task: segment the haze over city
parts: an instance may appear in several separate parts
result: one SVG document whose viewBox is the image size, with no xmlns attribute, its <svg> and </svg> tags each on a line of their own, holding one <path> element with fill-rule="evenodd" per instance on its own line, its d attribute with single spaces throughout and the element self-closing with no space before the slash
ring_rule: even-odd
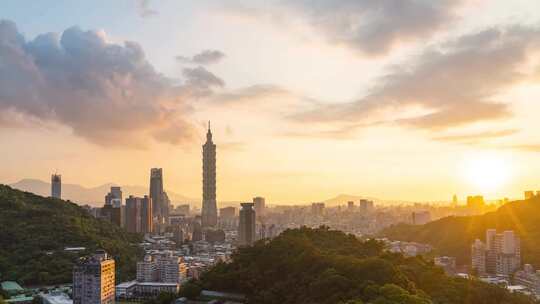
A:
<svg viewBox="0 0 540 304">
<path fill-rule="evenodd" d="M 540 88 L 538 81 L 538 53 L 540 49 L 539 3 L 535 1 L 441 1 L 428 5 L 422 1 L 404 1 L 397 10 L 389 1 L 381 3 L 376 12 L 369 1 L 133 1 L 1 1 L 0 46 L 0 140 L 3 144 L 0 179 L 9 184 L 28 177 L 47 181 L 55 170 L 62 174 L 65 182 L 91 187 L 110 182 L 125 185 L 147 185 L 149 167 L 163 167 L 168 189 L 189 197 L 200 198 L 201 178 L 200 149 L 208 120 L 212 121 L 217 151 L 218 200 L 245 200 L 260 192 L 274 203 L 303 203 L 330 198 L 342 193 L 412 201 L 449 201 L 452 195 L 482 194 L 489 198 L 521 197 L 523 190 L 536 187 L 540 169 L 538 123 Z"/>
</svg>

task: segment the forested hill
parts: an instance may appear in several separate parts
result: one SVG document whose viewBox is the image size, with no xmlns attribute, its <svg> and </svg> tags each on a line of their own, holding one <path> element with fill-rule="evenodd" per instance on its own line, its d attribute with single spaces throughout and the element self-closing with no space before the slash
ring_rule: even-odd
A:
<svg viewBox="0 0 540 304">
<path fill-rule="evenodd" d="M 495 228 L 500 232 L 504 230 L 513 230 L 520 236 L 523 259 L 525 263 L 530 263 L 540 269 L 540 197 L 529 200 L 512 202 L 504 205 L 496 211 L 479 216 L 449 217 L 418 226 L 408 225 L 398 225 L 390 227 L 384 230 L 381 235 L 395 240 L 414 241 L 433 245 L 439 253 L 458 257 L 458 263 L 470 263 L 470 250 L 472 242 L 477 238 L 485 242 L 485 230 L 491 228 Z"/>
<path fill-rule="evenodd" d="M 242 248 L 233 255 L 232 262 L 219 264 L 203 275 L 200 281 L 192 283 L 200 288 L 246 294 L 249 303 L 266 304 L 359 304 L 363 303 L 390 304 L 427 304 L 431 303 L 450 304 L 517 304 L 534 303 L 532 299 L 522 295 L 510 293 L 503 288 L 471 280 L 447 277 L 441 269 L 420 257 L 406 258 L 401 255 L 384 252 L 382 244 L 376 241 L 360 241 L 356 237 L 324 228 L 314 229 L 303 228 L 286 231 L 270 241 L 260 241 L 251 247 Z"/>
<path fill-rule="evenodd" d="M 15 280 L 22 284 L 50 284 L 71 282 L 73 263 L 79 254 L 65 252 L 64 247 L 86 247 L 88 253 L 102 247 L 116 258 L 117 280 L 125 279 L 134 275 L 136 259 L 141 253 L 137 245 L 140 240 L 140 236 L 127 233 L 123 229 L 104 221 L 96 219 L 76 204 L 57 199 L 43 197 L 13 189 L 4 185 L 0 185 L 0 280 Z"/>
</svg>

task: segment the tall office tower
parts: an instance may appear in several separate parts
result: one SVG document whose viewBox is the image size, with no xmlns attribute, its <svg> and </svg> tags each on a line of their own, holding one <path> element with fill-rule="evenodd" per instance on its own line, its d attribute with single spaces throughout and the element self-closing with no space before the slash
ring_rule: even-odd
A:
<svg viewBox="0 0 540 304">
<path fill-rule="evenodd" d="M 206 135 L 207 139 L 206 143 L 203 146 L 203 191 L 202 214 L 202 227 L 204 228 L 217 226 L 217 214 L 216 191 L 216 146 L 212 140 L 212 135 L 209 121 L 208 126 L 208 130 Z"/>
<path fill-rule="evenodd" d="M 92 256 L 80 259 L 73 269 L 73 304 L 112 304 L 115 300 L 115 262 L 104 250 L 99 250 Z"/>
<path fill-rule="evenodd" d="M 263 197 L 254 197 L 253 200 L 255 211 L 258 217 L 260 218 L 264 217 L 265 213 L 265 198 Z"/>
<path fill-rule="evenodd" d="M 355 210 L 354 209 L 354 201 L 348 201 L 347 206 L 349 211 Z"/>
<path fill-rule="evenodd" d="M 164 194 L 163 185 L 163 175 L 162 168 L 152 168 L 150 175 L 150 186 L 149 193 L 152 200 L 152 205 L 153 215 L 159 218 L 163 216 L 162 212 L 163 200 L 164 199 L 163 192 Z"/>
<path fill-rule="evenodd" d="M 471 256 L 472 262 L 471 260 L 472 267 L 477 273 L 479 275 L 484 275 L 486 272 L 486 249 L 484 243 L 482 242 L 478 239 L 476 239 L 472 245 L 471 248 Z"/>
<path fill-rule="evenodd" d="M 54 173 L 51 177 L 51 197 L 59 199 L 61 199 L 61 175 L 55 174 Z"/>
<path fill-rule="evenodd" d="M 141 220 L 140 226 L 141 228 L 141 233 L 149 233 L 153 232 L 153 204 L 152 199 L 148 196 L 144 196 L 144 198 L 140 199 L 141 203 L 140 202 L 141 210 L 140 214 Z"/>
<path fill-rule="evenodd" d="M 105 197 L 105 204 L 107 205 L 111 205 L 114 199 L 115 200 L 116 199 L 122 201 L 122 194 L 121 187 L 113 186 L 111 188 L 110 186 L 110 191 Z"/>
<path fill-rule="evenodd" d="M 242 203 L 239 216 L 239 224 L 238 229 L 239 245 L 242 246 L 251 245 L 256 239 L 256 211 L 253 209 L 254 205 L 253 203 Z"/>
<path fill-rule="evenodd" d="M 457 207 L 458 205 L 458 198 L 456 194 L 454 194 L 452 200 L 452 207 Z"/>
<path fill-rule="evenodd" d="M 133 196 L 129 196 L 126 200 L 126 209 L 125 213 L 126 217 L 125 225 L 128 232 L 137 233 L 141 233 L 141 208 L 142 202 L 141 198 L 138 198 Z"/>
</svg>

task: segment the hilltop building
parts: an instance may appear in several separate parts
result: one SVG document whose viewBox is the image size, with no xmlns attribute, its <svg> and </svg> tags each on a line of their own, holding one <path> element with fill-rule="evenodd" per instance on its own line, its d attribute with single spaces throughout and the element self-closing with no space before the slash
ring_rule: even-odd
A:
<svg viewBox="0 0 540 304">
<path fill-rule="evenodd" d="M 61 175 L 57 174 L 53 174 L 51 177 L 51 197 L 54 198 L 61 199 Z"/>
</svg>

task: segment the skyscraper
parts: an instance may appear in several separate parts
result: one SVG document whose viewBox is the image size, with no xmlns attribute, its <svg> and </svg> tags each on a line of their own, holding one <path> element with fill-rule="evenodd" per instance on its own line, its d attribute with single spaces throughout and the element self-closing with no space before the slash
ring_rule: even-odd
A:
<svg viewBox="0 0 540 304">
<path fill-rule="evenodd" d="M 92 256 L 80 259 L 73 269 L 73 304 L 112 304 L 115 300 L 115 262 L 104 250 L 99 250 Z"/>
<path fill-rule="evenodd" d="M 265 198 L 263 197 L 254 197 L 253 200 L 255 211 L 258 217 L 260 218 L 264 216 L 265 214 Z"/>
<path fill-rule="evenodd" d="M 254 209 L 253 210 L 254 204 L 252 203 L 242 203 L 239 216 L 239 225 L 238 229 L 239 245 L 244 246 L 253 244 L 256 238 L 256 213 Z"/>
<path fill-rule="evenodd" d="M 122 199 L 122 194 L 121 187 L 116 186 L 112 186 L 111 188 L 110 186 L 110 191 L 105 197 L 105 204 L 107 205 L 111 205 L 114 199 L 119 199 L 121 203 Z"/>
<path fill-rule="evenodd" d="M 153 215 L 159 218 L 164 217 L 164 208 L 165 210 L 164 204 L 163 175 L 162 168 L 152 168 L 150 175 L 150 187 L 149 191 L 150 197 L 152 201 L 152 205 Z"/>
<path fill-rule="evenodd" d="M 148 196 L 144 196 L 144 198 L 129 196 L 126 200 L 126 230 L 133 233 L 150 233 L 153 231 L 152 218 L 153 220 L 152 200 Z"/>
<path fill-rule="evenodd" d="M 203 146 L 203 192 L 202 215 L 202 228 L 211 227 L 215 227 L 217 224 L 217 214 L 216 191 L 216 146 L 212 140 L 212 135 L 209 121 L 208 126 L 208 130 L 206 135 L 207 139 L 206 143 Z"/>
<path fill-rule="evenodd" d="M 141 229 L 141 233 L 151 233 L 153 230 L 153 204 L 152 199 L 147 196 L 143 196 L 145 197 L 141 199 L 141 226 L 140 224 Z"/>
<path fill-rule="evenodd" d="M 51 197 L 59 199 L 61 199 L 61 175 L 55 174 L 54 173 L 51 177 Z"/>
</svg>

